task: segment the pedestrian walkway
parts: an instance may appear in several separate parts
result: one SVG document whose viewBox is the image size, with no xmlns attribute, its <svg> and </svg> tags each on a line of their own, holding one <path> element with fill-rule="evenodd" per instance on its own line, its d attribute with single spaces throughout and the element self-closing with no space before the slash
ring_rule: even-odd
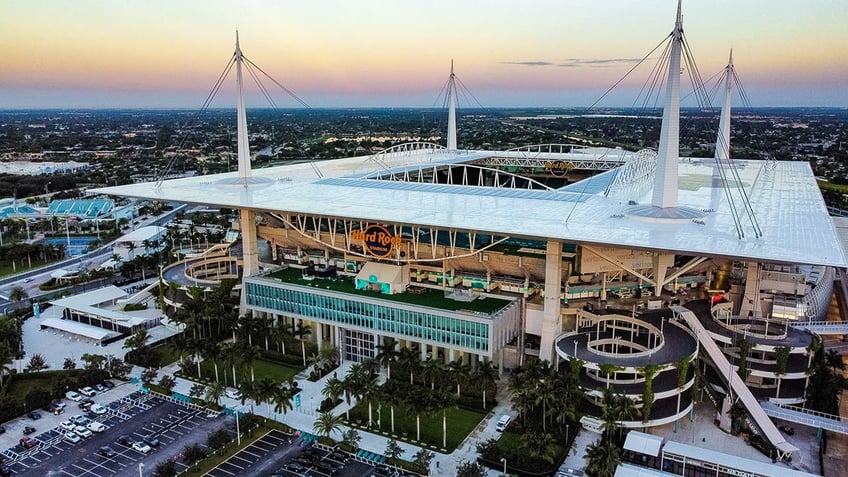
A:
<svg viewBox="0 0 848 477">
<path fill-rule="evenodd" d="M 334 376 L 342 379 L 354 363 L 346 361 L 333 372 L 315 382 L 302 379 L 297 379 L 300 387 L 300 406 L 284 414 L 275 413 L 273 404 L 263 403 L 259 405 L 248 401 L 244 404 L 238 399 L 230 396 L 236 396 L 236 391 L 232 389 L 220 399 L 220 404 L 240 412 L 249 412 L 252 406 L 254 414 L 281 422 L 304 433 L 313 433 L 313 425 L 319 414 L 316 410 L 324 398 L 322 391 L 328 380 Z M 454 476 L 457 465 L 463 461 L 475 462 L 478 455 L 476 449 L 477 443 L 493 438 L 498 438 L 500 434 L 495 429 L 498 416 L 506 414 L 515 417 L 506 387 L 505 376 L 499 384 L 499 390 L 496 396 L 498 404 L 480 423 L 453 453 L 445 454 L 436 452 L 431 464 L 431 476 Z M 390 438 L 357 429 L 361 438 L 358 447 L 370 456 L 384 456 Z M 173 392 L 187 395 L 195 382 L 177 376 Z M 420 447 L 399 440 L 398 444 L 403 450 L 400 458 L 411 461 Z M 342 415 L 351 407 L 356 406 L 356 400 L 352 398 L 350 404 L 343 400 L 332 412 L 336 415 Z M 155 382 L 165 375 L 172 375 L 180 369 L 175 363 L 160 369 Z M 335 432 L 329 437 L 341 442 L 343 433 L 349 428 L 345 427 L 340 431 Z M 502 474 L 490 468 L 488 475 L 494 477 Z M 385 382 L 385 372 L 381 372 L 378 378 L 379 383 Z M 133 377 L 140 377 L 141 369 L 137 368 L 133 370 Z"/>
</svg>

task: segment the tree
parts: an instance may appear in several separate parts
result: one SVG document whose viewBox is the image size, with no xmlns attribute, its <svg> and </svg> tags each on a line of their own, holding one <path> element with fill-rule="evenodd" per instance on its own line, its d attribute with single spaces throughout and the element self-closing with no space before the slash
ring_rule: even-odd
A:
<svg viewBox="0 0 848 477">
<path fill-rule="evenodd" d="M 206 389 L 204 385 L 198 383 L 194 383 L 191 387 L 189 391 L 189 396 L 193 398 L 198 399 L 203 395 Z"/>
<path fill-rule="evenodd" d="M 336 402 L 344 391 L 344 382 L 336 377 L 330 377 L 327 381 L 322 391 L 322 395 L 327 399 L 334 403 Z"/>
<path fill-rule="evenodd" d="M 486 469 L 480 465 L 475 462 L 465 461 L 463 460 L 458 463 L 456 470 L 456 477 L 486 477 L 487 473 Z"/>
<path fill-rule="evenodd" d="M 358 445 L 361 439 L 359 432 L 355 428 L 350 428 L 343 432 L 342 437 L 342 442 L 348 445 L 354 449 L 358 448 Z"/>
<path fill-rule="evenodd" d="M 184 463 L 190 466 L 206 457 L 207 452 L 201 445 L 197 444 L 187 445 L 183 450 L 183 459 Z"/>
<path fill-rule="evenodd" d="M 71 370 L 76 368 L 76 362 L 71 358 L 65 358 L 63 364 L 63 369 L 66 370 Z"/>
<path fill-rule="evenodd" d="M 258 404 L 265 403 L 265 402 L 270 403 L 274 401 L 279 386 L 270 379 L 264 377 L 255 382 L 256 391 L 256 395 L 258 399 Z M 270 418 L 271 409 L 269 405 L 268 416 Z"/>
<path fill-rule="evenodd" d="M 401 367 L 402 367 L 408 372 L 410 380 L 410 384 L 414 384 L 414 373 L 420 364 L 420 359 L 417 351 L 411 348 L 402 348 L 399 353 L 397 360 Z"/>
<path fill-rule="evenodd" d="M 143 383 L 148 386 L 158 375 L 158 370 L 151 368 L 147 368 L 142 371 L 140 378 Z"/>
<path fill-rule="evenodd" d="M 125 339 L 123 346 L 124 349 L 130 348 L 133 351 L 137 350 L 145 345 L 150 336 L 147 329 L 139 328 L 134 334 L 129 337 Z"/>
<path fill-rule="evenodd" d="M 154 477 L 175 477 L 177 474 L 176 463 L 170 459 L 166 459 L 156 465 L 154 472 Z"/>
<path fill-rule="evenodd" d="M 333 432 L 337 432 L 341 430 L 343 421 L 341 416 L 334 416 L 331 411 L 320 413 L 313 425 L 313 430 L 317 435 L 327 437 L 329 438 Z"/>
<path fill-rule="evenodd" d="M 587 460 L 586 473 L 594 477 L 613 477 L 615 474 L 615 470 L 620 462 L 621 458 L 621 450 L 609 440 L 604 441 L 600 440 L 587 446 L 584 456 Z"/>
<path fill-rule="evenodd" d="M 435 453 L 424 448 L 420 448 L 413 457 L 413 461 L 424 468 L 429 468 L 431 462 L 435 455 Z"/>
<path fill-rule="evenodd" d="M 32 355 L 27 365 L 25 370 L 28 372 L 37 372 L 49 368 L 49 366 L 46 362 L 44 356 L 38 353 Z"/>
<path fill-rule="evenodd" d="M 384 453 L 388 460 L 390 464 L 394 464 L 397 460 L 405 451 L 398 443 L 395 439 L 390 439 L 388 442 Z"/>
<path fill-rule="evenodd" d="M 216 381 L 206 387 L 205 395 L 205 399 L 207 402 L 214 403 L 217 405 L 221 405 L 219 403 L 220 398 L 226 393 L 226 387 L 222 382 Z"/>
<path fill-rule="evenodd" d="M 169 375 L 163 375 L 160 379 L 158 385 L 165 389 L 168 394 L 170 394 L 176 384 L 176 380 L 173 376 Z"/>
<path fill-rule="evenodd" d="M 28 293 L 25 289 L 20 286 L 15 286 L 10 290 L 8 298 L 9 302 L 19 302 L 25 300 L 29 297 Z"/>
<path fill-rule="evenodd" d="M 81 356 L 81 360 L 84 364 L 84 369 L 104 369 L 107 363 L 107 357 L 103 355 L 85 353 Z"/>
<path fill-rule="evenodd" d="M 391 365 L 397 358 L 399 354 L 396 350 L 397 343 L 395 339 L 391 338 L 383 341 L 383 343 L 377 346 L 377 351 L 376 358 L 379 363 L 387 369 L 387 379 L 391 380 Z"/>
<path fill-rule="evenodd" d="M 294 391 L 288 384 L 280 384 L 276 389 L 271 401 L 274 405 L 274 413 L 281 413 L 285 416 L 288 411 L 293 409 L 293 400 L 296 393 Z"/>
</svg>

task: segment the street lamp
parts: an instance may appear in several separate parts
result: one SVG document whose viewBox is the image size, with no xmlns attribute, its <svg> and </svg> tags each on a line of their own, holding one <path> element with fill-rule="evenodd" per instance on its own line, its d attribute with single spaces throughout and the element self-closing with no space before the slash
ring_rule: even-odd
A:
<svg viewBox="0 0 848 477">
<path fill-rule="evenodd" d="M 138 469 L 139 477 L 143 477 L 143 470 L 144 464 L 140 462 L 138 464 Z"/>
<path fill-rule="evenodd" d="M 504 468 L 503 473 L 504 477 L 506 477 L 507 473 L 507 461 L 505 457 L 503 457 L 499 459 L 503 464 Z"/>
</svg>

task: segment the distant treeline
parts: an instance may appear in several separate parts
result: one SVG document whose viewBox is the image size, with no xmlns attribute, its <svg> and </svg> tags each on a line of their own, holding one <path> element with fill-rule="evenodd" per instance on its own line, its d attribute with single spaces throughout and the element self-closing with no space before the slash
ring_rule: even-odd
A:
<svg viewBox="0 0 848 477">
<path fill-rule="evenodd" d="M 7 174 L 0 174 L 0 198 L 16 197 L 20 199 L 23 198 L 52 192 L 76 189 L 79 178 L 75 175 L 66 174 L 48 175 L 26 176 Z"/>
</svg>

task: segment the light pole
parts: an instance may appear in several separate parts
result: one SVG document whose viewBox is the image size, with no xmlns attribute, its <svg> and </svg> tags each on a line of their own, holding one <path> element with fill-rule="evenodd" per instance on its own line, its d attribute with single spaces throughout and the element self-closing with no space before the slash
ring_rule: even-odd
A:
<svg viewBox="0 0 848 477">
<path fill-rule="evenodd" d="M 144 464 L 140 462 L 138 464 L 138 469 L 139 477 L 143 477 L 143 470 Z"/>
<path fill-rule="evenodd" d="M 239 417 L 239 410 L 235 408 L 235 412 L 234 412 L 236 420 L 237 441 L 237 445 L 240 446 L 240 438 Z"/>
<path fill-rule="evenodd" d="M 507 475 L 507 462 L 506 458 L 503 457 L 499 459 L 503 464 L 503 473 L 504 477 L 508 476 Z"/>
</svg>

